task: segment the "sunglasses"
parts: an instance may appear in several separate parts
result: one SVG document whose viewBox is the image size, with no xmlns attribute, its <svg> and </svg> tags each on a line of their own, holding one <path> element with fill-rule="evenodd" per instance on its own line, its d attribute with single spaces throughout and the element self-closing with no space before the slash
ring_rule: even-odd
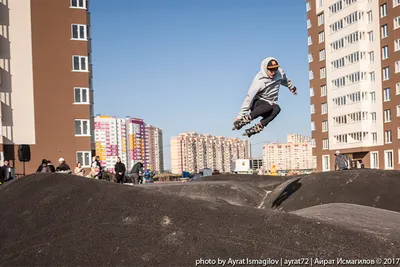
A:
<svg viewBox="0 0 400 267">
<path fill-rule="evenodd" d="M 278 68 L 268 68 L 269 71 L 273 72 L 277 72 L 278 70 Z"/>
</svg>

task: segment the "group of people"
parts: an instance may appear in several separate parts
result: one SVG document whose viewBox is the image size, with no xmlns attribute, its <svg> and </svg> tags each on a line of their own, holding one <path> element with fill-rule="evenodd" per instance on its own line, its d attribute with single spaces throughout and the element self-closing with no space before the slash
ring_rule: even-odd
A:
<svg viewBox="0 0 400 267">
<path fill-rule="evenodd" d="M 70 173 L 71 171 L 69 166 L 64 159 L 65 158 L 60 158 L 59 161 L 59 165 L 56 169 L 54 166 L 51 162 L 51 161 L 47 159 L 43 159 L 36 172 L 65 172 Z"/>
<path fill-rule="evenodd" d="M 56 169 L 52 164 L 51 161 L 43 158 L 41 165 L 38 167 L 37 172 L 57 172 L 73 174 L 89 178 L 98 179 L 103 179 L 103 174 L 104 170 L 101 164 L 99 156 L 93 156 L 91 164 L 89 173 L 85 175 L 86 170 L 82 166 L 82 162 L 77 162 L 76 166 L 73 171 L 66 162 L 64 158 L 59 158 L 59 165 Z M 116 163 L 114 167 L 116 182 L 119 183 L 126 183 L 128 179 L 132 181 L 132 183 L 136 184 L 143 183 L 143 176 L 148 180 L 154 176 L 154 173 L 149 170 L 144 171 L 144 166 L 142 162 L 138 162 L 134 165 L 129 173 L 126 172 L 126 168 L 125 164 L 121 162 L 121 158 L 119 156 Z"/>
</svg>

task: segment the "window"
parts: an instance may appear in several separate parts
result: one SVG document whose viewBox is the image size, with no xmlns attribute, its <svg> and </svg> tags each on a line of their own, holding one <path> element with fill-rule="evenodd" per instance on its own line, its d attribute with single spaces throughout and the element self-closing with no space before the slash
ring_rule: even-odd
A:
<svg viewBox="0 0 400 267">
<path fill-rule="evenodd" d="M 89 120 L 77 119 L 75 121 L 75 136 L 90 136 L 90 122 Z"/>
<path fill-rule="evenodd" d="M 313 120 L 311 123 L 311 131 L 315 131 L 315 123 Z"/>
<path fill-rule="evenodd" d="M 320 8 L 323 6 L 323 0 L 317 0 L 317 7 Z"/>
<path fill-rule="evenodd" d="M 384 101 L 390 101 L 390 88 L 385 88 L 383 91 L 384 95 L 383 93 Z"/>
<path fill-rule="evenodd" d="M 385 67 L 383 70 L 383 80 L 389 80 L 390 78 L 389 67 Z"/>
<path fill-rule="evenodd" d="M 322 121 L 322 132 L 327 132 L 328 130 L 328 121 L 324 120 L 326 121 Z"/>
<path fill-rule="evenodd" d="M 321 61 L 325 59 L 325 50 L 323 49 L 324 50 L 320 50 L 319 55 L 320 58 L 318 59 Z"/>
<path fill-rule="evenodd" d="M 386 25 L 381 26 L 381 37 L 382 39 L 387 37 L 388 35 L 388 24 L 384 24 Z"/>
<path fill-rule="evenodd" d="M 325 139 L 323 139 L 323 148 L 321 149 L 329 149 L 329 142 L 327 138 Z"/>
<path fill-rule="evenodd" d="M 330 171 L 330 156 L 328 155 L 323 155 L 322 158 L 322 171 L 327 172 L 325 171 Z"/>
<path fill-rule="evenodd" d="M 321 86 L 321 96 L 326 96 L 327 94 L 327 89 L 326 85 L 322 85 L 324 86 Z"/>
<path fill-rule="evenodd" d="M 375 143 L 377 143 L 377 133 L 376 132 L 372 132 L 371 134 L 372 138 L 372 142 Z"/>
<path fill-rule="evenodd" d="M 398 164 L 400 164 L 400 149 L 398 149 Z"/>
<path fill-rule="evenodd" d="M 325 67 L 324 67 L 320 69 L 320 79 L 322 79 L 326 77 L 326 71 Z"/>
<path fill-rule="evenodd" d="M 368 23 L 371 23 L 373 20 L 372 11 L 368 11 L 367 13 L 368 19 Z"/>
<path fill-rule="evenodd" d="M 396 86 L 396 95 L 400 95 L 400 83 L 397 83 Z"/>
<path fill-rule="evenodd" d="M 371 119 L 372 123 L 376 123 L 376 117 L 377 119 L 376 115 L 376 112 L 371 112 Z"/>
<path fill-rule="evenodd" d="M 374 63 L 374 51 L 372 51 L 368 53 L 369 57 L 369 59 L 370 63 Z"/>
<path fill-rule="evenodd" d="M 324 22 L 324 13 L 322 13 L 318 15 L 318 26 L 323 24 Z"/>
<path fill-rule="evenodd" d="M 396 29 L 400 27 L 400 16 L 399 16 L 395 18 L 394 19 L 394 29 Z"/>
<path fill-rule="evenodd" d="M 370 72 L 369 75 L 369 80 L 372 82 L 376 81 L 375 80 L 375 73 L 374 72 Z"/>
<path fill-rule="evenodd" d="M 368 32 L 368 34 L 369 42 L 373 42 L 374 40 L 373 31 L 372 31 Z"/>
<path fill-rule="evenodd" d="M 310 110 L 311 114 L 314 114 L 315 113 L 315 109 L 314 104 L 311 104 L 310 106 Z"/>
<path fill-rule="evenodd" d="M 310 88 L 310 97 L 314 96 L 314 88 Z"/>
<path fill-rule="evenodd" d="M 312 45 L 312 37 L 310 36 L 308 36 L 308 45 Z"/>
<path fill-rule="evenodd" d="M 76 40 L 87 40 L 87 27 L 86 25 L 72 24 L 72 28 L 71 39 Z"/>
<path fill-rule="evenodd" d="M 388 52 L 388 46 L 384 46 L 383 48 L 382 46 L 382 59 L 387 59 L 389 57 Z"/>
<path fill-rule="evenodd" d="M 385 3 L 380 6 L 381 18 L 387 16 L 387 4 Z"/>
<path fill-rule="evenodd" d="M 309 19 L 307 19 L 307 29 L 311 28 L 312 24 L 311 26 L 311 20 Z"/>
<path fill-rule="evenodd" d="M 400 71 L 400 61 L 396 61 L 395 64 L 395 73 L 399 73 Z"/>
<path fill-rule="evenodd" d="M 86 9 L 86 0 L 71 0 L 70 5 L 70 7 L 77 8 L 82 8 Z"/>
<path fill-rule="evenodd" d="M 319 43 L 325 42 L 324 41 L 324 31 L 323 31 L 319 33 Z"/>
<path fill-rule="evenodd" d="M 386 130 L 385 133 L 385 143 L 392 143 L 392 131 L 390 130 Z"/>
<path fill-rule="evenodd" d="M 393 166 L 394 161 L 393 154 L 393 150 L 386 150 L 384 151 L 385 159 L 384 158 L 385 165 L 385 169 L 393 169 L 394 165 Z"/>
<path fill-rule="evenodd" d="M 312 159 L 313 169 L 316 169 L 317 167 L 317 157 L 316 156 L 312 156 Z"/>
<path fill-rule="evenodd" d="M 400 39 L 398 39 L 394 41 L 394 52 L 399 51 L 400 49 Z"/>
<path fill-rule="evenodd" d="M 373 169 L 378 169 L 379 167 L 379 157 L 378 152 L 374 151 L 376 152 L 370 152 L 370 168 Z"/>
<path fill-rule="evenodd" d="M 393 8 L 399 5 L 400 5 L 400 0 L 393 0 Z"/>
<path fill-rule="evenodd" d="M 370 100 L 371 98 L 371 103 L 376 103 L 376 93 L 375 92 L 371 92 L 370 95 L 371 95 Z"/>
<path fill-rule="evenodd" d="M 385 111 L 384 109 L 384 122 L 386 123 L 391 121 L 391 111 L 390 109 L 386 109 Z"/>
<path fill-rule="evenodd" d="M 400 117 L 400 105 L 397 105 L 396 108 L 396 116 L 399 117 Z"/>
<path fill-rule="evenodd" d="M 311 7 L 310 2 L 307 2 L 306 5 L 306 10 L 307 12 L 311 10 Z"/>
<path fill-rule="evenodd" d="M 311 141 L 311 145 L 312 147 L 316 147 L 316 144 L 315 139 L 312 139 Z"/>
<path fill-rule="evenodd" d="M 327 107 L 327 103 L 322 103 L 321 106 L 321 114 L 326 114 L 328 112 Z"/>
<path fill-rule="evenodd" d="M 310 53 L 308 55 L 308 61 L 309 63 L 313 61 L 313 55 L 314 54 Z"/>
<path fill-rule="evenodd" d="M 85 168 L 87 168 L 91 166 L 91 157 L 92 159 L 91 152 L 89 151 L 77 151 L 76 154 L 76 160 L 77 162 L 81 162 L 81 166 Z"/>
<path fill-rule="evenodd" d="M 397 127 L 397 139 L 400 139 L 400 127 Z M 399 160 L 400 162 L 400 157 Z"/>
<path fill-rule="evenodd" d="M 309 80 L 312 80 L 314 77 L 313 71 L 311 69 L 309 72 Z"/>
<path fill-rule="evenodd" d="M 87 88 L 74 88 L 74 103 L 85 104 L 89 104 L 89 89 Z"/>
<path fill-rule="evenodd" d="M 87 72 L 88 70 L 88 57 L 84 56 L 73 56 L 73 71 L 82 71 Z"/>
</svg>

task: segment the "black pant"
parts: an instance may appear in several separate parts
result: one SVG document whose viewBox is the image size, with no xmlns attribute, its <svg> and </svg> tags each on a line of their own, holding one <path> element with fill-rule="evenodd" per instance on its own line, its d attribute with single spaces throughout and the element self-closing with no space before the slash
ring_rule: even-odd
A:
<svg viewBox="0 0 400 267">
<path fill-rule="evenodd" d="M 117 173 L 116 175 L 117 183 L 124 183 L 124 174 L 120 175 Z"/>
<path fill-rule="evenodd" d="M 252 119 L 253 120 L 261 116 L 262 118 L 260 122 L 264 127 L 266 126 L 280 113 L 281 109 L 278 104 L 271 104 L 263 100 L 256 100 L 253 104 L 250 115 Z"/>
</svg>

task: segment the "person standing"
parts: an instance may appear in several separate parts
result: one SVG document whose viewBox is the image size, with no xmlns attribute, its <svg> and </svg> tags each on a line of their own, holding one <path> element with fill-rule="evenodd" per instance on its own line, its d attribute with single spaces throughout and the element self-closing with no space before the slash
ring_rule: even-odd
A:
<svg viewBox="0 0 400 267">
<path fill-rule="evenodd" d="M 336 158 L 335 159 L 335 163 L 334 170 L 347 170 L 348 168 L 348 163 L 346 158 L 343 154 L 342 155 L 338 149 L 335 154 Z"/>
<path fill-rule="evenodd" d="M 117 163 L 115 164 L 115 168 L 114 168 L 116 175 L 117 183 L 119 183 L 123 184 L 124 182 L 124 178 L 126 170 L 125 164 L 121 162 L 121 160 L 119 156 L 117 159 Z"/>
</svg>

